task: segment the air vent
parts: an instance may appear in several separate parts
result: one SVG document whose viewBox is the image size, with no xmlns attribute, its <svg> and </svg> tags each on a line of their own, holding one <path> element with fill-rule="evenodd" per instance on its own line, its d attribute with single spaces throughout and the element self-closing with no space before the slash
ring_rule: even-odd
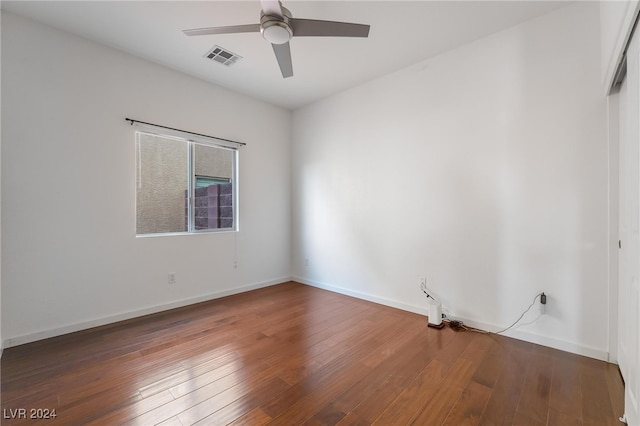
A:
<svg viewBox="0 0 640 426">
<path fill-rule="evenodd" d="M 216 45 L 203 56 L 213 61 L 217 62 L 226 66 L 230 66 L 234 64 L 239 61 L 242 57 L 221 47 Z"/>
</svg>

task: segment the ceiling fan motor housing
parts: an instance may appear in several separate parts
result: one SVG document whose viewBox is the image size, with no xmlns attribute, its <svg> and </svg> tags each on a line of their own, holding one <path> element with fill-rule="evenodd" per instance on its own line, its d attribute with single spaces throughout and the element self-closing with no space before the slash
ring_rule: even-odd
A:
<svg viewBox="0 0 640 426">
<path fill-rule="evenodd" d="M 370 25 L 332 21 L 293 18 L 291 12 L 280 4 L 280 0 L 260 0 L 262 7 L 259 24 L 236 25 L 219 27 L 198 28 L 183 30 L 186 35 L 192 36 L 226 34 L 233 33 L 254 33 L 259 31 L 265 39 L 271 44 L 283 77 L 287 78 L 293 76 L 293 71 L 289 41 L 294 37 L 368 37 Z"/>
<path fill-rule="evenodd" d="M 260 22 L 260 30 L 263 37 L 272 44 L 284 44 L 290 41 L 293 36 L 293 32 L 290 23 L 291 14 L 288 9 L 282 7 L 283 16 L 271 15 L 266 15 L 262 11 Z"/>
</svg>

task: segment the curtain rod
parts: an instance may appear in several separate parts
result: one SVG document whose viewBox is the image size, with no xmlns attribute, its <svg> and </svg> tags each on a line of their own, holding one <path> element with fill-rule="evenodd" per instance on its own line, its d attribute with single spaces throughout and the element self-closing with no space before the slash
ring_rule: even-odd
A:
<svg viewBox="0 0 640 426">
<path fill-rule="evenodd" d="M 125 120 L 130 122 L 131 124 L 138 123 L 152 126 L 166 129 L 176 131 L 194 135 L 199 136 L 215 139 L 240 145 L 245 147 L 246 143 L 240 142 L 208 135 L 187 131 L 175 128 L 160 125 L 146 122 L 129 118 L 125 118 Z"/>
</svg>

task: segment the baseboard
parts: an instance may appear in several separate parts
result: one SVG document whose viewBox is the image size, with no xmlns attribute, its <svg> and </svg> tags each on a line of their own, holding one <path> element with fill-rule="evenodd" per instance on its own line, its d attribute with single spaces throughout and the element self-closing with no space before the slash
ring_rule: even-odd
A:
<svg viewBox="0 0 640 426">
<path fill-rule="evenodd" d="M 304 284 L 334 292 L 354 297 L 360 299 L 410 312 L 416 313 L 422 315 L 428 316 L 428 308 L 404 303 L 390 299 L 380 297 L 367 293 L 359 292 L 343 288 L 296 276 L 294 276 L 291 280 Z"/>
<path fill-rule="evenodd" d="M 73 324 L 7 339 L 1 342 L 1 348 L 8 348 L 70 333 L 84 330 L 117 322 L 160 312 L 193 304 L 207 301 L 266 287 L 290 281 L 292 277 L 282 277 L 282 278 L 265 281 L 231 289 L 224 290 L 195 297 L 184 299 L 166 304 L 158 305 L 137 310 Z"/>
<path fill-rule="evenodd" d="M 536 344 L 600 360 L 608 362 L 609 356 L 608 351 L 581 345 L 577 343 L 545 336 L 527 331 L 513 329 L 501 333 L 501 335 Z M 456 317 L 467 325 L 484 331 L 495 332 L 505 328 L 492 324 L 476 321 L 472 319 Z"/>
<path fill-rule="evenodd" d="M 531 332 L 515 329 L 501 333 L 502 335 L 556 349 L 605 361 L 608 361 L 609 355 L 607 351 L 582 345 L 576 343 L 541 335 Z M 403 310 L 427 316 L 428 312 L 428 308 L 408 304 L 394 300 L 380 297 L 367 293 L 359 292 L 297 276 L 291 278 L 297 282 L 319 288 L 338 293 Z M 497 325 L 478 321 L 472 319 L 455 316 L 455 319 L 463 321 L 466 325 L 486 331 L 493 332 L 502 330 L 505 327 Z"/>
</svg>

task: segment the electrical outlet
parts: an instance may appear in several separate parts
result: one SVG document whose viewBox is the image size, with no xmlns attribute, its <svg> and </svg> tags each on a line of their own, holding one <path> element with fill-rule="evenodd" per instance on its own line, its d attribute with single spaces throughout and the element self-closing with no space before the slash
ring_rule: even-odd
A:
<svg viewBox="0 0 640 426">
<path fill-rule="evenodd" d="M 545 293 L 543 292 L 540 296 L 540 312 L 541 314 L 545 314 L 547 309 L 547 297 Z"/>
<path fill-rule="evenodd" d="M 169 273 L 168 276 L 168 284 L 176 284 L 176 274 L 174 273 Z"/>
</svg>

